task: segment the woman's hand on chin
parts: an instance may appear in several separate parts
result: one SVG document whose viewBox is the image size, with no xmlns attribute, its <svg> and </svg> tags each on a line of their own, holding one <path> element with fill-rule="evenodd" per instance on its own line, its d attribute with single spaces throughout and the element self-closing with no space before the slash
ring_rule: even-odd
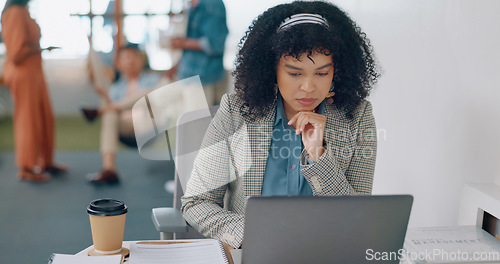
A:
<svg viewBox="0 0 500 264">
<path fill-rule="evenodd" d="M 323 143 L 323 139 L 326 120 L 326 116 L 312 112 L 299 112 L 291 118 L 288 124 L 293 126 L 296 130 L 296 134 L 302 134 L 302 141 L 307 152 L 309 156 L 309 160 L 314 162 L 318 160 L 320 156 L 324 153 Z"/>
</svg>

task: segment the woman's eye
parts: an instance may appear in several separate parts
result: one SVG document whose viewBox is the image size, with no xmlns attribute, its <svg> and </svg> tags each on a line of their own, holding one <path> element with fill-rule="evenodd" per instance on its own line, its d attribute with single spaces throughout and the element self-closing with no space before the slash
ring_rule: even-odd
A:
<svg viewBox="0 0 500 264">
<path fill-rule="evenodd" d="M 317 75 L 322 76 L 328 76 L 329 73 L 328 72 L 324 73 L 320 73 L 322 72 L 318 73 L 317 74 Z"/>
<path fill-rule="evenodd" d="M 288 74 L 291 76 L 295 77 L 301 75 L 300 73 L 295 73 L 289 72 Z"/>
</svg>

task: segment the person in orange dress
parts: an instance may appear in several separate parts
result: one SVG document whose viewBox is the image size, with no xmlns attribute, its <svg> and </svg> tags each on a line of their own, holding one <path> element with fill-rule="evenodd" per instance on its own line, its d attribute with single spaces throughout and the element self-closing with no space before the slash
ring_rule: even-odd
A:
<svg viewBox="0 0 500 264">
<path fill-rule="evenodd" d="M 3 78 L 12 95 L 14 102 L 14 129 L 16 164 L 19 168 L 18 175 L 19 179 L 36 182 L 49 181 L 52 174 L 64 173 L 68 169 L 53 162 L 54 146 L 54 119 L 42 67 L 41 49 L 39 43 L 41 35 L 39 26 L 30 16 L 27 5 L 30 0 L 8 0 L 2 12 L 1 20 L 2 28 L 2 38 L 6 48 L 7 56 L 3 70 Z M 50 47 L 46 50 L 54 49 Z"/>
</svg>

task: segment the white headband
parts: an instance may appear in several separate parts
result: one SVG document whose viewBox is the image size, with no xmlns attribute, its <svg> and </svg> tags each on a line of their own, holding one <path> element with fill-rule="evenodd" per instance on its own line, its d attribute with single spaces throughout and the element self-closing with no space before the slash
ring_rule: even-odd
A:
<svg viewBox="0 0 500 264">
<path fill-rule="evenodd" d="M 277 30 L 277 32 L 279 32 L 294 25 L 307 23 L 318 24 L 322 25 L 326 27 L 329 27 L 328 22 L 321 15 L 315 14 L 306 13 L 302 13 L 300 14 L 296 14 L 289 17 L 284 20 L 280 25 Z"/>
</svg>

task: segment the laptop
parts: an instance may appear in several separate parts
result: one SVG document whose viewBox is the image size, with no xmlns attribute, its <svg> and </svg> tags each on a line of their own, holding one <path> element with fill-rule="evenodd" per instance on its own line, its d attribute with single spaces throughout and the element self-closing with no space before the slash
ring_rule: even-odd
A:
<svg viewBox="0 0 500 264">
<path fill-rule="evenodd" d="M 253 197 L 249 198 L 246 211 L 244 237 L 242 248 L 242 264 L 283 263 L 291 264 L 298 263 L 372 263 L 382 260 L 383 263 L 399 263 L 413 200 L 412 195 L 377 195 L 375 196 L 333 196 L 327 197 L 307 196 L 285 197 Z"/>
</svg>

